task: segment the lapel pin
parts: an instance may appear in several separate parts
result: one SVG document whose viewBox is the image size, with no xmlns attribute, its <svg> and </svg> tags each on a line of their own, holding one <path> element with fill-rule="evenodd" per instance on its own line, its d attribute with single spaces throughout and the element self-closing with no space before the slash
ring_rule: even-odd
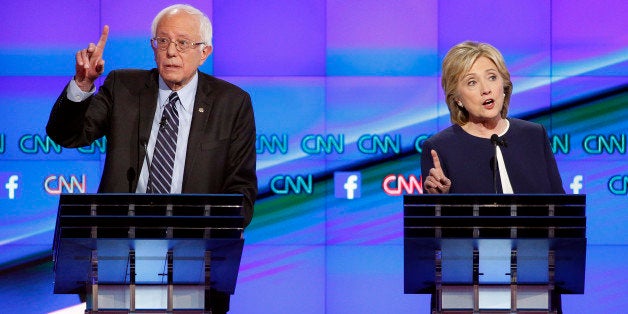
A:
<svg viewBox="0 0 628 314">
<path fill-rule="evenodd" d="M 204 111 L 204 108 L 198 108 L 198 112 L 201 113 L 205 112 Z"/>
</svg>

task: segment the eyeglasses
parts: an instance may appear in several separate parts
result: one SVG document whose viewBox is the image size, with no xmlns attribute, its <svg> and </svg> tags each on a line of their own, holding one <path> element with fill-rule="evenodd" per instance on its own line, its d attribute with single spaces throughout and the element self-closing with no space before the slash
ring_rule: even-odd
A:
<svg viewBox="0 0 628 314">
<path fill-rule="evenodd" d="M 205 42 L 192 42 L 188 40 L 184 39 L 171 40 L 171 39 L 163 37 L 156 37 L 151 39 L 151 44 L 153 48 L 161 50 L 167 50 L 170 46 L 171 43 L 174 43 L 176 48 L 179 52 L 184 52 L 199 45 L 205 45 Z"/>
</svg>

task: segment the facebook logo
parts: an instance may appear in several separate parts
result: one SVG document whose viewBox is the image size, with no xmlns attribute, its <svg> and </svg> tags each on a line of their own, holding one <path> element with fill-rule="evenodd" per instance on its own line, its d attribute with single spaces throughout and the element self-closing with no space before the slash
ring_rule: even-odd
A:
<svg viewBox="0 0 628 314">
<path fill-rule="evenodd" d="M 335 198 L 344 198 L 349 199 L 360 198 L 361 194 L 361 172 L 335 172 L 334 176 Z"/>
<path fill-rule="evenodd" d="M 581 190 L 583 187 L 583 176 L 581 175 L 575 175 L 573 179 L 569 186 L 573 193 L 574 194 L 579 194 Z"/>
<path fill-rule="evenodd" d="M 0 182 L 3 186 L 0 190 L 0 198 L 15 199 L 18 193 L 19 183 L 19 178 L 17 174 L 0 173 Z"/>
</svg>

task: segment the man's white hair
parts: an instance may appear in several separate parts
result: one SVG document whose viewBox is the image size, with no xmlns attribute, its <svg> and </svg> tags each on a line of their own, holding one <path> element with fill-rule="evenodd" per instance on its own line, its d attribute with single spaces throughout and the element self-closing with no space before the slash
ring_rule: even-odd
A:
<svg viewBox="0 0 628 314">
<path fill-rule="evenodd" d="M 208 46 L 212 46 L 212 26 L 210 21 L 208 17 L 201 11 L 190 5 L 184 4 L 176 4 L 165 8 L 158 13 L 152 22 L 151 31 L 153 39 L 156 35 L 156 29 L 159 22 L 165 15 L 177 12 L 178 11 L 183 11 L 187 13 L 197 17 L 199 21 L 200 26 L 200 30 L 201 40 Z"/>
</svg>

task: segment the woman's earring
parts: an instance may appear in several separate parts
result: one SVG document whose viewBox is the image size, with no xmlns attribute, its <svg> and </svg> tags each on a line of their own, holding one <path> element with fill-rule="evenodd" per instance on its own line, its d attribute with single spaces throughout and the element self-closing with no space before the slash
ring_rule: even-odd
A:
<svg viewBox="0 0 628 314">
<path fill-rule="evenodd" d="M 464 107 L 461 101 L 456 101 L 457 105 L 461 108 L 465 108 Z"/>
</svg>

